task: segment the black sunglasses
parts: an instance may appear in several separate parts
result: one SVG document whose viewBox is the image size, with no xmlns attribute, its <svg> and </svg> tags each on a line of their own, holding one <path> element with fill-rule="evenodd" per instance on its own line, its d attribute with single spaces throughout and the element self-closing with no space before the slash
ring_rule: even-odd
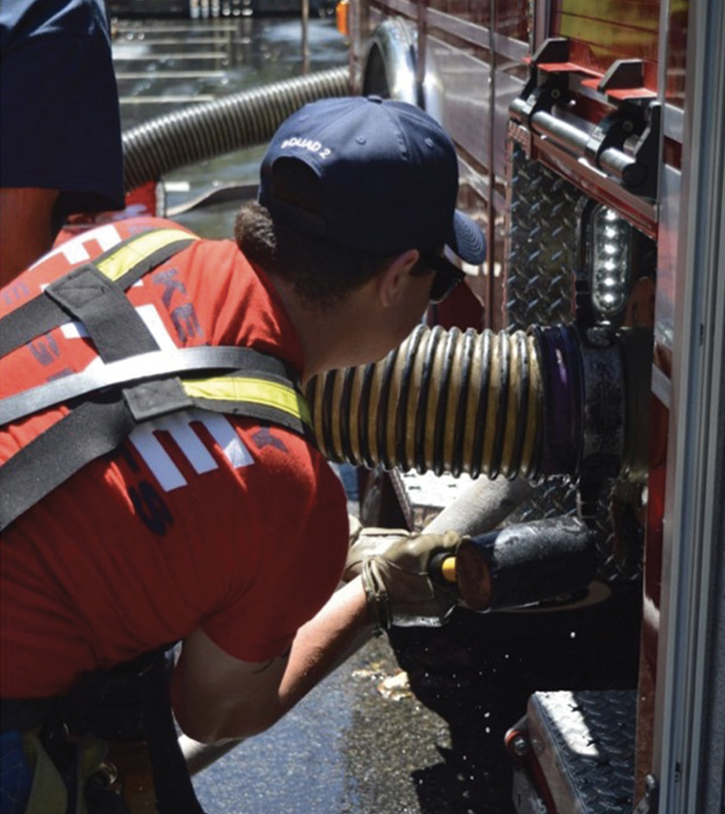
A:
<svg viewBox="0 0 725 814">
<path fill-rule="evenodd" d="M 423 262 L 436 272 L 431 288 L 429 296 L 429 302 L 433 304 L 438 304 L 444 301 L 451 293 L 455 287 L 465 279 L 465 273 L 459 269 L 452 263 L 443 257 L 435 255 L 424 255 Z"/>
</svg>

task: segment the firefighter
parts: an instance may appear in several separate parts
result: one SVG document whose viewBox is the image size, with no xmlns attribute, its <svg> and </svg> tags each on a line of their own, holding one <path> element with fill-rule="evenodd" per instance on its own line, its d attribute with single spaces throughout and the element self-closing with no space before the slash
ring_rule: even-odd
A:
<svg viewBox="0 0 725 814">
<path fill-rule="evenodd" d="M 167 646 L 182 642 L 169 691 L 176 719 L 186 734 L 202 743 L 249 736 L 268 728 L 373 632 L 397 624 L 442 623 L 456 597 L 429 578 L 429 560 L 460 543 L 456 534 L 404 537 L 362 564 L 362 573 L 336 592 L 348 550 L 348 522 L 343 487 L 315 446 L 302 388 L 322 370 L 379 360 L 410 333 L 431 300 L 440 301 L 463 276 L 443 255 L 444 247 L 472 264 L 483 261 L 483 236 L 477 224 L 455 210 L 459 174 L 453 144 L 437 122 L 413 106 L 374 98 L 343 98 L 312 103 L 285 121 L 272 140 L 262 163 L 259 199 L 238 213 L 234 241 L 205 241 L 167 221 L 149 218 L 106 225 L 64 244 L 2 291 L 0 438 L 2 505 L 2 656 L 0 660 L 4 752 L 27 759 L 3 783 L 3 813 L 24 810 L 34 773 L 55 782 L 33 785 L 31 802 L 51 814 L 50 798 L 64 788 L 63 804 L 82 794 L 105 812 L 97 769 L 103 750 L 82 735 L 148 739 L 159 812 L 199 811 L 183 775 L 166 693 Z"/>
</svg>

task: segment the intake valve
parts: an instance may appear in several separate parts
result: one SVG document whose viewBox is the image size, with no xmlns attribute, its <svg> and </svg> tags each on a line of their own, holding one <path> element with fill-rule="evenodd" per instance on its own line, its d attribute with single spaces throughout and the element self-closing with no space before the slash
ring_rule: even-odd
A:
<svg viewBox="0 0 725 814">
<path fill-rule="evenodd" d="M 463 600 L 470 609 L 480 611 L 519 607 L 574 594 L 586 588 L 594 579 L 596 571 L 596 534 L 585 522 L 573 517 L 562 517 L 514 525 L 478 536 L 464 539 L 454 556 L 442 555 L 431 563 L 437 579 L 456 584 Z"/>
</svg>

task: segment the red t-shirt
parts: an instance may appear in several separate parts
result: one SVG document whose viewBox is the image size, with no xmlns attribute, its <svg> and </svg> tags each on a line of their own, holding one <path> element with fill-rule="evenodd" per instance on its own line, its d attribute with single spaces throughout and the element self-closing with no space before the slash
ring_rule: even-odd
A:
<svg viewBox="0 0 725 814">
<path fill-rule="evenodd" d="M 282 654 L 289 646 L 299 626 L 315 614 L 335 588 L 344 564 L 347 541 L 346 503 L 341 484 L 321 454 L 292 432 L 252 420 L 193 410 L 142 424 L 114 455 L 95 460 L 15 521 L 2 536 L 1 693 L 2 697 L 43 697 L 68 690 L 83 671 L 106 668 L 186 635 L 199 625 L 227 654 L 256 663 Z M 247 262 L 232 242 L 199 240 L 143 278 L 127 294 L 161 346 L 238 345 L 269 353 L 303 371 L 302 347 L 271 282 Z M 0 364 L 0 385 L 3 397 L 100 361 L 78 324 L 58 328 L 11 353 Z M 134 233 L 170 223 L 148 218 L 103 226 L 69 241 L 0 292 L 0 316 L 38 294 L 42 286 Z M 0 431 L 0 460 L 4 461 L 67 411 L 60 406 L 19 422 Z"/>
</svg>

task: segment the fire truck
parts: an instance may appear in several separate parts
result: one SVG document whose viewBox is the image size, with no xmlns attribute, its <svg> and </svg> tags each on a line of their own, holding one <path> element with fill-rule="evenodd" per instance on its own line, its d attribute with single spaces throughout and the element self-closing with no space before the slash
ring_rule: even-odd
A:
<svg viewBox="0 0 725 814">
<path fill-rule="evenodd" d="M 532 481 L 533 489 L 519 509 L 517 521 L 573 514 L 594 516 L 604 531 L 598 550 L 597 580 L 608 598 L 590 602 L 603 608 L 568 660 L 552 643 L 549 658 L 560 660 L 554 673 L 543 646 L 530 679 L 532 691 L 507 733 L 514 809 L 520 814 L 622 812 L 645 814 L 713 814 L 725 810 L 725 465 L 725 209 L 725 6 L 718 0 L 346 0 L 338 8 L 338 22 L 350 39 L 350 80 L 353 92 L 412 102 L 442 121 L 457 146 L 461 174 L 460 205 L 481 222 L 488 238 L 488 262 L 467 272 L 467 285 L 429 315 L 428 332 L 496 332 L 535 344 L 542 383 L 543 421 L 554 439 L 543 453 L 526 452 L 525 428 L 501 454 L 484 451 L 483 465 L 460 463 L 472 441 L 463 429 L 453 437 L 453 458 L 431 468 Z M 544 637 L 557 626 L 555 608 L 529 608 L 499 624 L 510 648 L 518 625 Z M 393 472 L 374 480 L 366 495 L 391 492 L 403 514 L 416 504 L 414 481 Z M 386 462 L 384 427 L 359 458 Z M 404 469 L 424 471 L 432 464 L 402 450 Z M 577 630 L 575 619 L 591 610 L 565 610 L 563 629 Z M 614 667 L 626 646 L 630 669 L 615 675 Z M 355 460 L 348 441 L 342 437 L 339 460 Z M 456 350 L 451 375 L 469 358 Z M 520 376 L 502 360 L 498 376 Z M 517 447 L 525 459 L 506 466 Z M 596 670 L 577 670 L 587 660 Z"/>
</svg>

